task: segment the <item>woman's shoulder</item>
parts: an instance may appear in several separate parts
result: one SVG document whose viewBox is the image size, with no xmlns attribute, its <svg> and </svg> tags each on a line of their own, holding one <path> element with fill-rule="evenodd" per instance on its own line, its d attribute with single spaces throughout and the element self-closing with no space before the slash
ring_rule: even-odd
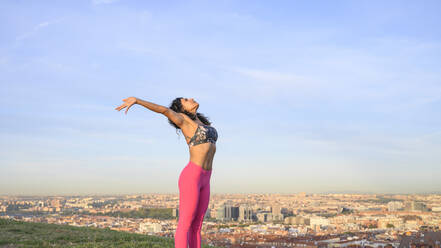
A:
<svg viewBox="0 0 441 248">
<path fill-rule="evenodd" d="M 183 113 L 178 113 L 182 115 L 187 125 L 189 125 L 193 127 L 202 126 L 206 126 L 211 127 L 211 125 L 210 124 L 206 124 L 199 120 L 194 120 L 190 118 L 190 117 Z"/>
</svg>

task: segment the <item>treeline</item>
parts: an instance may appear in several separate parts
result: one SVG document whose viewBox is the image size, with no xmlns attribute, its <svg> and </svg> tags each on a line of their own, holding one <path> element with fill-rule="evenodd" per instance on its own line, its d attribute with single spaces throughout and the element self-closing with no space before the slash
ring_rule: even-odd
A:
<svg viewBox="0 0 441 248">
<path fill-rule="evenodd" d="M 150 218 L 166 220 L 167 219 L 173 219 L 178 218 L 173 216 L 172 208 L 141 208 L 141 209 L 129 211 L 123 211 L 125 212 L 118 211 L 106 213 L 91 213 L 87 211 L 82 212 L 90 215 L 97 215 L 117 217 L 128 218 Z"/>
<path fill-rule="evenodd" d="M 108 200 L 101 202 L 97 202 L 89 203 L 88 205 L 93 207 L 94 208 L 103 208 L 103 207 L 108 205 L 113 206 L 118 204 L 119 200 L 115 200 L 117 199 L 113 200 Z"/>
</svg>

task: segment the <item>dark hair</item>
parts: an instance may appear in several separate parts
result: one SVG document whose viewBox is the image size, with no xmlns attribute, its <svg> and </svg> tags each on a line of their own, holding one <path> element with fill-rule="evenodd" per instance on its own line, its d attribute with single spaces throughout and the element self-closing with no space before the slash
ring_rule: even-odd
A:
<svg viewBox="0 0 441 248">
<path fill-rule="evenodd" d="M 211 125 L 211 123 L 208 119 L 207 117 L 200 113 L 198 113 L 194 114 L 183 109 L 182 106 L 181 99 L 183 99 L 183 97 L 176 97 L 172 102 L 169 107 L 172 110 L 178 113 L 183 113 L 185 114 L 193 120 L 196 120 L 196 117 L 200 120 L 206 125 Z M 168 120 L 168 121 L 172 126 L 176 128 L 176 131 L 180 130 L 180 127 L 175 124 L 174 122 L 169 119 Z"/>
</svg>

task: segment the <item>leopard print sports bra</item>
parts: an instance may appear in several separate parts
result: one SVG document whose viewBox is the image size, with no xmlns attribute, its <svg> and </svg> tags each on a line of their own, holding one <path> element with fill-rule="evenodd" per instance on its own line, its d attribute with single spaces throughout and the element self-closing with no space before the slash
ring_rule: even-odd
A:
<svg viewBox="0 0 441 248">
<path fill-rule="evenodd" d="M 218 136 L 217 132 L 215 128 L 207 125 L 198 125 L 198 127 L 196 130 L 194 135 L 190 140 L 188 144 L 190 146 L 195 146 L 200 144 L 209 142 L 215 144 L 217 140 Z"/>
</svg>

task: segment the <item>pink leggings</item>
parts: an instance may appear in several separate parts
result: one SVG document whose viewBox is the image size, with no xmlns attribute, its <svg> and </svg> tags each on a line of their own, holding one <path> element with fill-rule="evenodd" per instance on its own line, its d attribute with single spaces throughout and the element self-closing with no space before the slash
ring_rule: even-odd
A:
<svg viewBox="0 0 441 248">
<path fill-rule="evenodd" d="M 180 174 L 178 183 L 179 189 L 179 218 L 174 240 L 175 238 L 175 248 L 200 248 L 201 246 L 201 229 L 204 216 L 207 209 L 210 197 L 210 186 L 211 170 L 205 170 L 200 166 L 190 161 Z"/>
</svg>

